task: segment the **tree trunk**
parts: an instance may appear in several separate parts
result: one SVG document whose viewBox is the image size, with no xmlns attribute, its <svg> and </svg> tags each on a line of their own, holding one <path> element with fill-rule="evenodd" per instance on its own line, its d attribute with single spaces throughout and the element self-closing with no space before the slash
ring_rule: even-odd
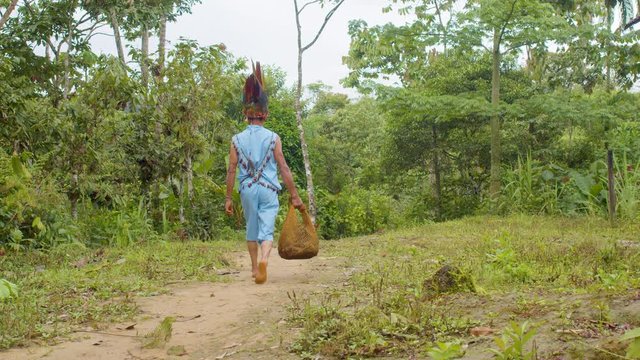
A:
<svg viewBox="0 0 640 360">
<path fill-rule="evenodd" d="M 141 61 L 140 66 L 141 70 L 141 74 L 143 86 L 147 89 L 149 84 L 149 66 L 148 62 L 149 50 L 149 32 L 145 24 L 142 29 L 141 50 Z"/>
<path fill-rule="evenodd" d="M 187 196 L 189 203 L 191 203 L 193 199 L 194 195 L 193 180 L 193 171 L 192 156 L 190 150 L 187 154 L 185 162 L 185 167 L 187 191 Z"/>
<path fill-rule="evenodd" d="M 126 60 L 122 40 L 117 17 L 115 9 L 110 9 L 110 18 L 111 24 L 114 34 L 115 41 L 117 49 L 119 59 L 123 65 L 126 65 Z"/>
<path fill-rule="evenodd" d="M 10 17 L 11 14 L 14 10 L 18 2 L 18 0 L 12 0 L 7 9 L 0 19 L 0 29 L 2 29 Z"/>
<path fill-rule="evenodd" d="M 70 72 L 71 72 L 70 59 L 72 48 L 72 25 L 70 21 L 69 25 L 67 37 L 66 41 L 67 45 L 67 52 L 64 61 L 64 71 L 63 98 L 68 99 L 71 87 Z"/>
<path fill-rule="evenodd" d="M 435 204 L 435 217 L 437 221 L 442 220 L 441 182 L 440 158 L 439 154 L 437 136 L 438 136 L 436 124 L 434 122 L 432 125 L 432 144 L 433 148 L 432 153 L 432 175 L 431 180 L 432 194 L 434 198 Z"/>
<path fill-rule="evenodd" d="M 295 105 L 296 109 L 296 117 L 300 138 L 307 185 L 307 190 L 309 202 L 309 213 L 313 222 L 315 223 L 317 212 L 313 180 L 307 145 L 302 120 L 301 98 L 302 94 L 302 52 L 299 50 L 298 59 L 298 77 L 296 97 Z"/>
<path fill-rule="evenodd" d="M 80 191 L 79 190 L 79 179 L 78 172 L 74 171 L 72 175 L 71 183 L 72 195 L 70 201 L 71 199 L 71 213 L 72 217 L 74 220 L 78 218 L 78 211 L 77 206 L 79 198 Z"/>
<path fill-rule="evenodd" d="M 166 25 L 167 19 L 164 15 L 161 20 L 159 31 L 158 61 L 154 75 L 157 89 L 163 84 L 163 74 L 165 65 L 166 53 Z M 160 201 L 159 197 L 160 193 L 160 171 L 159 160 L 154 163 L 154 183 L 151 203 L 154 214 L 160 215 Z M 162 138 L 162 120 L 163 116 L 162 109 L 162 105 L 164 97 L 161 92 L 160 92 L 156 106 L 156 119 L 154 125 L 154 138 L 155 144 L 161 144 Z M 155 219 L 160 220 L 159 215 Z"/>
<path fill-rule="evenodd" d="M 304 133 L 304 128 L 302 122 L 302 110 L 301 106 L 302 88 L 302 62 L 304 50 L 302 46 L 302 37 L 300 21 L 299 17 L 300 13 L 298 9 L 297 1 L 294 0 L 294 6 L 295 10 L 297 31 L 298 61 L 297 65 L 298 75 L 296 91 L 296 99 L 295 103 L 296 113 L 296 117 L 301 144 L 307 187 L 309 206 L 309 213 L 312 220 L 315 223 L 317 215 L 317 211 L 314 187 L 311 167 L 309 158 L 308 149 Z"/>
<path fill-rule="evenodd" d="M 158 37 L 159 35 L 158 56 L 158 67 L 157 76 L 161 77 L 164 69 L 166 53 L 166 33 L 167 17 L 163 15 L 160 22 L 159 32 Z"/>
<path fill-rule="evenodd" d="M 494 36 L 492 56 L 493 60 L 492 73 L 492 84 L 491 101 L 493 109 L 493 113 L 490 121 L 491 131 L 491 166 L 490 189 L 490 194 L 491 200 L 496 201 L 500 195 L 501 185 L 501 146 L 500 123 L 500 116 L 498 112 L 498 108 L 500 99 L 500 65 L 501 61 L 500 44 L 500 35 L 497 27 L 494 31 Z"/>
<path fill-rule="evenodd" d="M 184 224 L 186 221 L 184 208 L 184 204 L 185 200 L 184 198 L 185 194 L 184 187 L 185 180 L 183 175 L 181 178 L 180 184 L 179 195 L 180 202 L 179 213 L 179 220 L 180 224 Z"/>
</svg>

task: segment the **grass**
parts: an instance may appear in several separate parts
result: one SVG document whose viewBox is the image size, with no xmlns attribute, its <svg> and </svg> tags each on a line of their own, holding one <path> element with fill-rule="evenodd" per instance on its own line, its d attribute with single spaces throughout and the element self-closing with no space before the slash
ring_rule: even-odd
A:
<svg viewBox="0 0 640 360">
<path fill-rule="evenodd" d="M 490 357 L 489 350 L 521 348 L 524 354 L 546 357 L 562 354 L 584 358 L 599 346 L 599 340 L 618 337 L 627 328 L 640 326 L 640 317 L 626 306 L 640 300 L 640 243 L 637 235 L 640 231 L 639 223 L 610 228 L 605 220 L 594 218 L 559 218 L 528 216 L 514 216 L 506 218 L 477 217 L 383 234 L 323 243 L 323 256 L 337 256 L 345 260 L 345 271 L 353 274 L 343 286 L 329 290 L 320 297 L 293 297 L 289 320 L 303 331 L 290 349 L 303 357 L 313 357 L 318 354 L 342 358 L 378 356 L 422 357 L 430 353 L 444 352 L 442 345 L 454 349 L 456 344 L 463 344 L 468 355 Z M 427 297 L 425 283 L 444 264 L 453 265 L 472 278 L 476 292 L 464 290 Z M 506 344 L 504 335 L 526 322 L 535 328 L 537 341 L 526 338 L 528 344 Z M 494 342 L 470 338 L 470 329 L 481 326 L 495 329 Z"/>
<path fill-rule="evenodd" d="M 17 285 L 18 297 L 0 301 L 0 350 L 36 342 L 50 343 L 78 328 L 94 327 L 98 328 L 106 323 L 130 319 L 139 313 L 134 298 L 138 296 L 151 296 L 167 291 L 170 283 L 185 280 L 218 281 L 217 269 L 230 267 L 224 255 L 228 250 L 237 248 L 237 243 L 229 241 L 209 243 L 201 242 L 167 242 L 160 241 L 126 248 L 87 249 L 72 245 L 64 246 L 45 252 L 32 251 L 17 253 L 8 253 L 0 258 L 0 277 Z"/>
</svg>

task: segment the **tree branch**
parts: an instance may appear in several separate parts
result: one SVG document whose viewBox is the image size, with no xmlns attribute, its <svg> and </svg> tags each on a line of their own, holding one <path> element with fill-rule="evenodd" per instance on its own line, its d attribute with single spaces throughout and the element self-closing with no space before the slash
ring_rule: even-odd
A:
<svg viewBox="0 0 640 360">
<path fill-rule="evenodd" d="M 503 37 L 510 20 L 511 20 L 515 11 L 515 6 L 518 0 L 513 0 L 513 1 L 510 12 L 505 21 L 499 35 L 499 39 L 498 44 L 501 44 L 502 42 Z"/>
<path fill-rule="evenodd" d="M 298 10 L 297 11 L 298 15 L 301 14 L 304 9 L 308 6 L 312 4 L 321 2 L 321 0 L 314 0 L 305 4 Z"/>
<path fill-rule="evenodd" d="M 318 31 L 314 39 L 308 44 L 304 47 L 302 48 L 301 52 L 303 52 L 315 44 L 330 19 L 341 5 L 346 1 L 344 0 L 340 0 L 329 12 L 326 16 L 324 21 L 321 27 Z"/>
<path fill-rule="evenodd" d="M 7 8 L 7 9 L 0 19 L 0 29 L 2 29 L 5 24 L 8 20 L 11 14 L 15 8 L 17 4 L 18 0 L 12 0 L 12 1 Z"/>
<path fill-rule="evenodd" d="M 637 24 L 640 23 L 640 16 L 637 17 L 628 23 L 624 26 L 624 30 L 627 30 Z"/>
<path fill-rule="evenodd" d="M 94 37 L 95 36 L 100 35 L 110 37 L 114 37 L 114 35 L 109 33 L 99 32 L 95 32 L 86 36 L 85 39 L 87 41 Z"/>
<path fill-rule="evenodd" d="M 56 59 L 59 57 L 59 48 L 55 48 L 57 47 L 52 43 L 48 35 L 45 40 L 54 54 Z M 31 16 L 35 16 L 35 12 L 28 1 L 25 1 L 25 5 Z"/>
</svg>

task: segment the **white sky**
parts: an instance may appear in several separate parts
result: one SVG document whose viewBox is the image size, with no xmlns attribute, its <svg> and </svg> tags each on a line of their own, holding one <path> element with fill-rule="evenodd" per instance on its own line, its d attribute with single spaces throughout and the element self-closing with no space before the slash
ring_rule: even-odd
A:
<svg viewBox="0 0 640 360">
<path fill-rule="evenodd" d="M 297 76 L 297 37 L 294 14 L 293 0 L 203 0 L 202 4 L 196 5 L 190 15 L 184 15 L 175 22 L 168 25 L 167 38 L 170 43 L 175 42 L 181 37 L 195 40 L 202 46 L 224 43 L 230 52 L 239 57 L 246 57 L 262 63 L 281 67 L 288 75 L 288 83 L 293 84 Z M 388 0 L 346 0 L 332 18 L 319 39 L 314 46 L 305 52 L 303 63 L 303 81 L 305 85 L 314 82 L 321 81 L 333 87 L 334 91 L 345 92 L 352 96 L 356 94 L 354 90 L 342 88 L 338 82 L 348 74 L 348 68 L 342 64 L 342 57 L 348 54 L 350 39 L 348 33 L 348 21 L 355 19 L 363 19 L 370 25 L 392 22 L 397 23 L 405 23 L 405 18 L 394 12 L 382 14 L 382 7 L 389 4 Z M 305 8 L 301 21 L 303 34 L 303 46 L 311 40 L 320 26 L 328 8 L 322 9 L 315 5 Z M 116 54 L 113 38 L 106 36 L 95 37 L 93 43 L 94 51 Z M 152 49 L 156 48 L 156 42 L 152 40 Z M 299 0 L 299 4 L 305 4 L 306 0 Z"/>
</svg>

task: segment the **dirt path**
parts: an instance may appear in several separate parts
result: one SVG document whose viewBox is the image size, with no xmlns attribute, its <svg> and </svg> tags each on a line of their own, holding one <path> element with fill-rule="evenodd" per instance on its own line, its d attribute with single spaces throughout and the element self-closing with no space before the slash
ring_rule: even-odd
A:
<svg viewBox="0 0 640 360">
<path fill-rule="evenodd" d="M 129 324 L 117 324 L 106 329 L 104 334 L 78 332 L 73 334 L 70 340 L 55 346 L 11 350 L 0 354 L 0 360 L 43 359 L 105 359 L 229 359 L 292 359 L 297 358 L 286 351 L 287 338 L 283 338 L 286 308 L 290 303 L 286 292 L 294 291 L 299 294 L 320 291 L 342 278 L 334 260 L 320 257 L 304 261 L 287 261 L 278 257 L 276 250 L 271 257 L 268 282 L 262 286 L 254 284 L 250 275 L 248 254 L 242 253 L 233 254 L 241 272 L 229 275 L 229 283 L 193 283 L 176 286 L 170 294 L 137 299 L 142 313 L 132 330 L 123 329 Z M 175 317 L 177 321 L 173 325 L 173 335 L 164 349 L 142 349 L 140 340 L 135 336 L 148 334 L 167 316 Z M 168 355 L 168 348 L 183 346 L 186 353 L 181 356 Z"/>
</svg>

